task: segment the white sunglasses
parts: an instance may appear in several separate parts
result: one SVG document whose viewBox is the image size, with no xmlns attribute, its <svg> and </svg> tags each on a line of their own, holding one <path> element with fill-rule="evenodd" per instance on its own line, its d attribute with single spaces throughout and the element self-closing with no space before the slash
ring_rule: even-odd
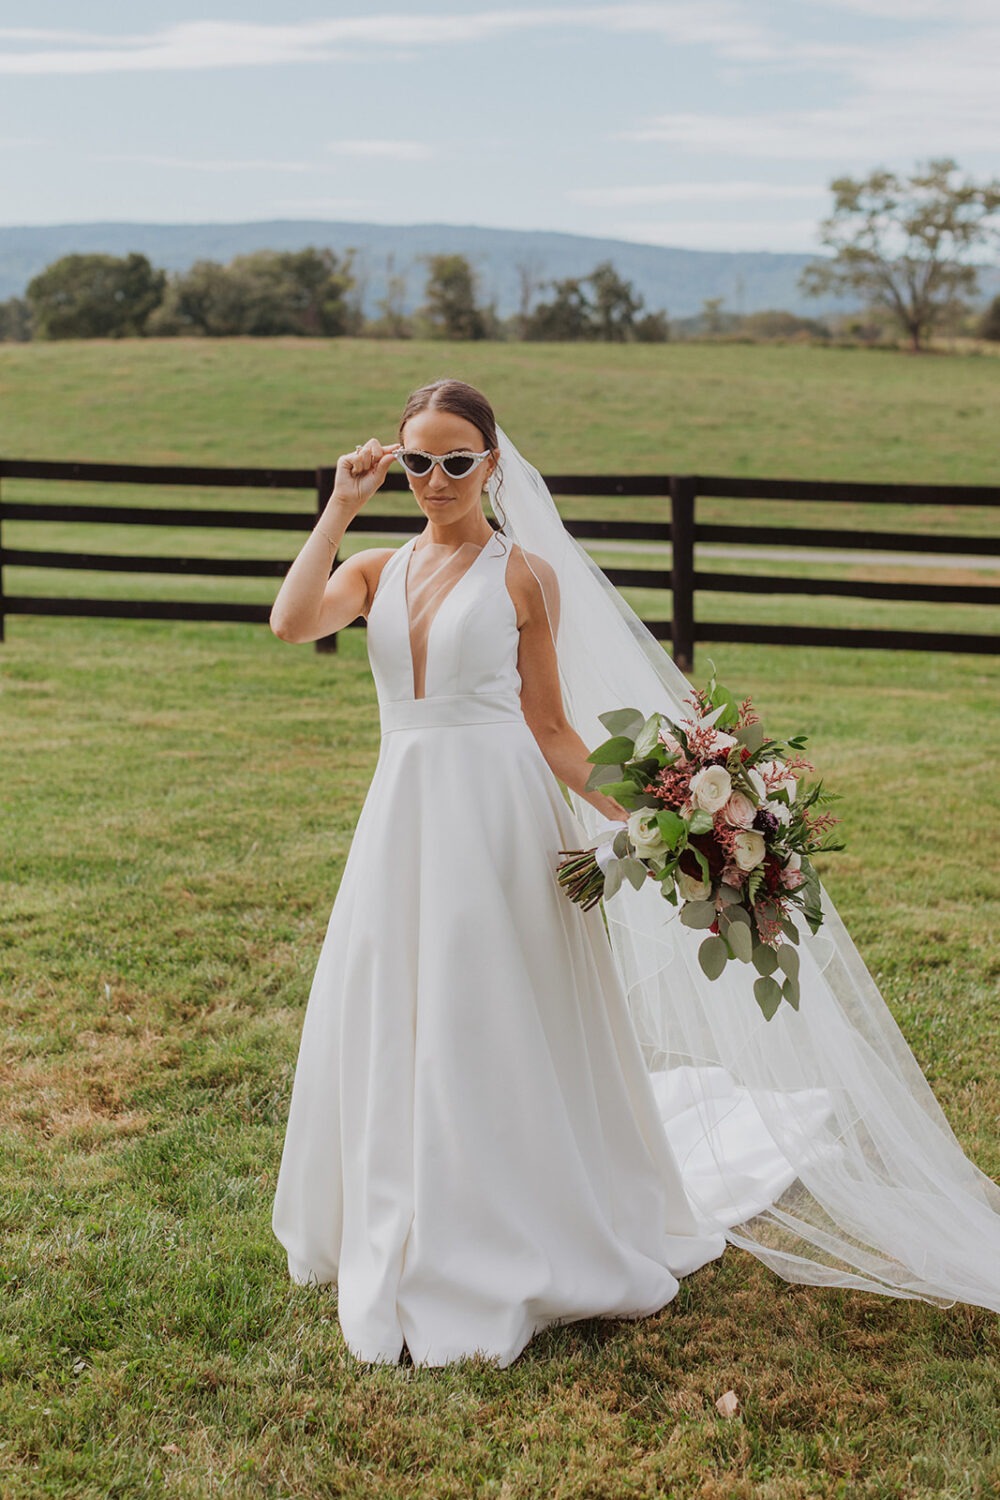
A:
<svg viewBox="0 0 1000 1500">
<path fill-rule="evenodd" d="M 439 464 L 446 475 L 454 480 L 466 477 L 481 463 L 490 456 L 491 449 L 477 454 L 468 450 L 455 450 L 443 455 L 435 455 L 422 450 L 405 449 L 397 452 L 395 458 L 408 473 L 416 477 L 426 477 L 431 473 L 435 464 Z"/>
</svg>

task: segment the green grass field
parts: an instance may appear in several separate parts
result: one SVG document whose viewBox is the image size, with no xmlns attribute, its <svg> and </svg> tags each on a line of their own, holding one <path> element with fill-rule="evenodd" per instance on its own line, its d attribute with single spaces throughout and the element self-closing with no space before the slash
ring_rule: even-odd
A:
<svg viewBox="0 0 1000 1500">
<path fill-rule="evenodd" d="M 1000 1494 L 1000 1319 L 987 1311 L 790 1286 L 735 1249 L 683 1282 L 676 1301 L 644 1323 L 588 1322 L 544 1333 L 506 1373 L 475 1361 L 442 1371 L 358 1367 L 339 1338 L 334 1293 L 292 1287 L 268 1223 L 303 1009 L 349 840 L 378 750 L 376 706 L 360 631 L 347 632 L 335 657 L 280 643 L 261 627 L 13 618 L 0 653 L 0 1002 L 4 1040 L 0 1078 L 0 1495 L 6 1500 L 183 1497 L 495 1497 L 500 1500 L 696 1497 L 700 1500 L 987 1500 Z M 991 1177 L 1000 1178 L 1000 1011 L 996 988 L 997 826 L 989 765 L 998 676 L 995 658 L 723 646 L 712 652 L 724 680 L 753 694 L 774 732 L 807 731 L 816 765 L 840 792 L 848 852 L 827 858 L 823 875 L 964 1148 Z M 306 406 L 307 372 L 325 368 L 322 400 L 333 403 L 333 363 L 346 383 L 350 348 L 239 345 L 0 349 L 0 450 L 38 456 L 310 463 L 327 455 L 289 397 L 285 438 L 266 446 L 266 403 L 239 417 L 238 372 L 282 364 Z M 186 358 L 200 397 L 164 406 L 175 449 L 158 448 L 124 395 L 105 408 L 127 362 L 169 365 L 180 388 Z M 366 415 L 444 363 L 405 349 L 404 379 L 380 345 L 351 389 Z M 898 381 L 939 382 L 941 406 L 970 395 L 987 361 L 898 358 Z M 512 369 L 524 349 L 460 350 L 464 373 L 487 382 L 509 358 L 505 394 L 542 386 L 542 373 Z M 749 381 L 755 354 L 823 360 L 847 351 L 670 350 L 640 355 L 705 355 Z M 552 390 L 584 383 L 577 350 L 542 350 L 540 368 Z M 542 464 L 567 469 L 609 462 L 584 423 L 587 460 L 552 445 Z M 819 474 L 794 443 L 748 469 Z M 984 426 L 955 478 L 992 480 Z M 732 1388 L 742 1413 L 727 1422 L 713 1404 Z M 860 355 L 873 373 L 897 356 Z M 866 413 L 872 455 L 879 415 Z M 93 396 L 91 441 L 81 408 Z M 274 372 L 270 404 L 284 401 Z"/>
<path fill-rule="evenodd" d="M 547 472 L 656 473 L 676 472 L 951 484 L 997 483 L 995 416 L 1000 407 L 1000 360 L 824 348 L 685 345 L 607 347 L 226 340 L 0 346 L 0 456 L 60 459 L 313 467 L 373 433 L 390 440 L 405 392 L 439 373 L 454 373 L 484 385 L 520 449 Z M 149 527 L 7 523 L 3 534 L 8 547 L 291 559 L 302 534 Z M 990 631 L 994 614 L 982 608 L 738 595 L 701 596 L 701 618 Z M 698 519 L 981 534 L 995 524 L 995 512 L 953 506 L 944 514 L 923 507 L 702 500 Z M 7 568 L 7 593 L 270 601 L 273 582 Z M 312 495 L 5 482 L 6 498 L 308 511 Z M 559 502 L 566 515 L 667 518 L 667 501 L 569 496 Z M 920 576 L 912 566 L 859 561 L 830 563 L 832 576 L 902 580 Z M 995 581 L 996 572 L 967 566 L 958 559 L 953 567 L 932 570 L 932 581 L 962 586 Z M 385 494 L 377 500 L 378 513 L 414 513 L 409 495 Z M 823 576 L 825 566 L 807 561 L 767 565 L 771 572 Z M 756 561 L 710 557 L 716 572 L 763 571 Z M 639 611 L 663 617 L 669 600 L 628 595 Z M 372 544 L 358 532 L 347 547 Z"/>
</svg>

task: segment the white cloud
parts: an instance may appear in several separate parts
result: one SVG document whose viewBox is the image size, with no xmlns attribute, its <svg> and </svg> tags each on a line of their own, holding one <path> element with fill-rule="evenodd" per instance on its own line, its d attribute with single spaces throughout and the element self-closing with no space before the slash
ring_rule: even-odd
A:
<svg viewBox="0 0 1000 1500">
<path fill-rule="evenodd" d="M 959 22 L 975 23 L 996 21 L 996 0 L 799 0 L 800 4 L 809 4 L 820 10 L 849 10 L 868 19 L 898 20 L 905 22 L 939 22 L 949 25 Z"/>
<path fill-rule="evenodd" d="M 435 154 L 427 144 L 409 140 L 394 140 L 362 139 L 333 142 L 329 143 L 326 149 L 332 153 L 345 156 L 399 161 L 403 162 L 427 160 Z"/>
<path fill-rule="evenodd" d="M 622 186 L 603 188 L 569 190 L 565 195 L 569 200 L 588 206 L 611 208 L 675 202 L 707 201 L 722 204 L 737 202 L 822 200 L 826 195 L 825 185 L 795 184 L 743 180 L 679 182 L 657 185 Z"/>
<path fill-rule="evenodd" d="M 680 44 L 710 44 L 729 56 L 752 57 L 766 46 L 761 32 L 747 21 L 738 0 L 662 0 L 658 3 L 500 9 L 491 11 L 429 15 L 382 14 L 279 24 L 202 21 L 186 22 L 144 34 L 113 37 L 82 32 L 0 29 L 0 41 L 34 43 L 34 48 L 11 47 L 0 53 L 0 74 L 73 74 L 226 68 L 337 61 L 362 48 L 378 47 L 380 56 L 391 55 L 392 49 L 454 45 L 487 40 L 503 33 L 549 29 L 575 31 L 581 29 L 653 33 Z"/>
<path fill-rule="evenodd" d="M 313 165 L 301 162 L 277 161 L 268 159 L 216 160 L 205 158 L 181 158 L 164 155 L 140 154 L 104 154 L 92 158 L 97 161 L 106 162 L 132 163 L 168 169 L 222 173 L 250 172 L 257 173 L 275 172 L 282 173 L 302 173 L 317 170 Z"/>
<path fill-rule="evenodd" d="M 834 163 L 846 170 L 878 164 L 910 163 L 926 157 L 980 153 L 995 157 L 1000 131 L 996 59 L 1000 56 L 1000 33 L 995 0 L 990 0 L 991 10 L 972 0 L 953 9 L 928 0 L 917 8 L 923 15 L 950 23 L 909 35 L 884 35 L 864 46 L 795 40 L 777 42 L 764 71 L 809 66 L 835 69 L 840 75 L 824 96 L 835 101 L 816 108 L 734 114 L 683 112 L 658 114 L 637 128 L 619 133 L 619 139 L 670 146 L 697 155 Z M 894 0 L 830 0 L 834 4 L 877 16 L 894 10 Z M 910 0 L 900 0 L 900 14 L 910 19 Z"/>
</svg>

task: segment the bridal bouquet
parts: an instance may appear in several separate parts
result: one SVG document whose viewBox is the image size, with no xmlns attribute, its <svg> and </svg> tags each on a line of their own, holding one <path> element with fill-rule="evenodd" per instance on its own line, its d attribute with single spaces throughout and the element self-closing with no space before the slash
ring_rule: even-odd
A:
<svg viewBox="0 0 1000 1500">
<path fill-rule="evenodd" d="M 616 893 L 625 879 L 638 890 L 648 878 L 655 880 L 685 926 L 707 932 L 697 956 L 708 979 L 719 978 L 731 958 L 756 968 L 754 995 L 767 1020 L 783 1000 L 799 1008 L 799 935 L 791 914 L 798 909 L 814 934 L 822 923 L 819 879 L 809 856 L 844 848 L 829 835 L 838 818 L 820 810 L 835 798 L 818 783 L 807 785 L 798 774 L 814 768 L 801 754 L 804 735 L 781 742 L 768 738 L 749 698 L 740 702 L 715 680 L 714 671 L 708 687 L 691 693 L 692 715 L 675 723 L 659 712 L 649 717 L 628 708 L 599 715 L 612 736 L 588 757 L 595 766 L 586 786 L 615 799 L 630 812 L 626 826 L 596 847 L 564 852 L 556 877 L 567 895 L 586 909 Z"/>
</svg>

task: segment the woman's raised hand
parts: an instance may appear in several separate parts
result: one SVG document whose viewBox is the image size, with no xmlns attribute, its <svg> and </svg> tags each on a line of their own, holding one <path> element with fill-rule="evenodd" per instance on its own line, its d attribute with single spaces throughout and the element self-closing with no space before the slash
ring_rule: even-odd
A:
<svg viewBox="0 0 1000 1500">
<path fill-rule="evenodd" d="M 332 499 L 355 515 L 380 488 L 401 445 L 397 443 L 384 446 L 374 437 L 351 452 L 338 458 Z"/>
</svg>

